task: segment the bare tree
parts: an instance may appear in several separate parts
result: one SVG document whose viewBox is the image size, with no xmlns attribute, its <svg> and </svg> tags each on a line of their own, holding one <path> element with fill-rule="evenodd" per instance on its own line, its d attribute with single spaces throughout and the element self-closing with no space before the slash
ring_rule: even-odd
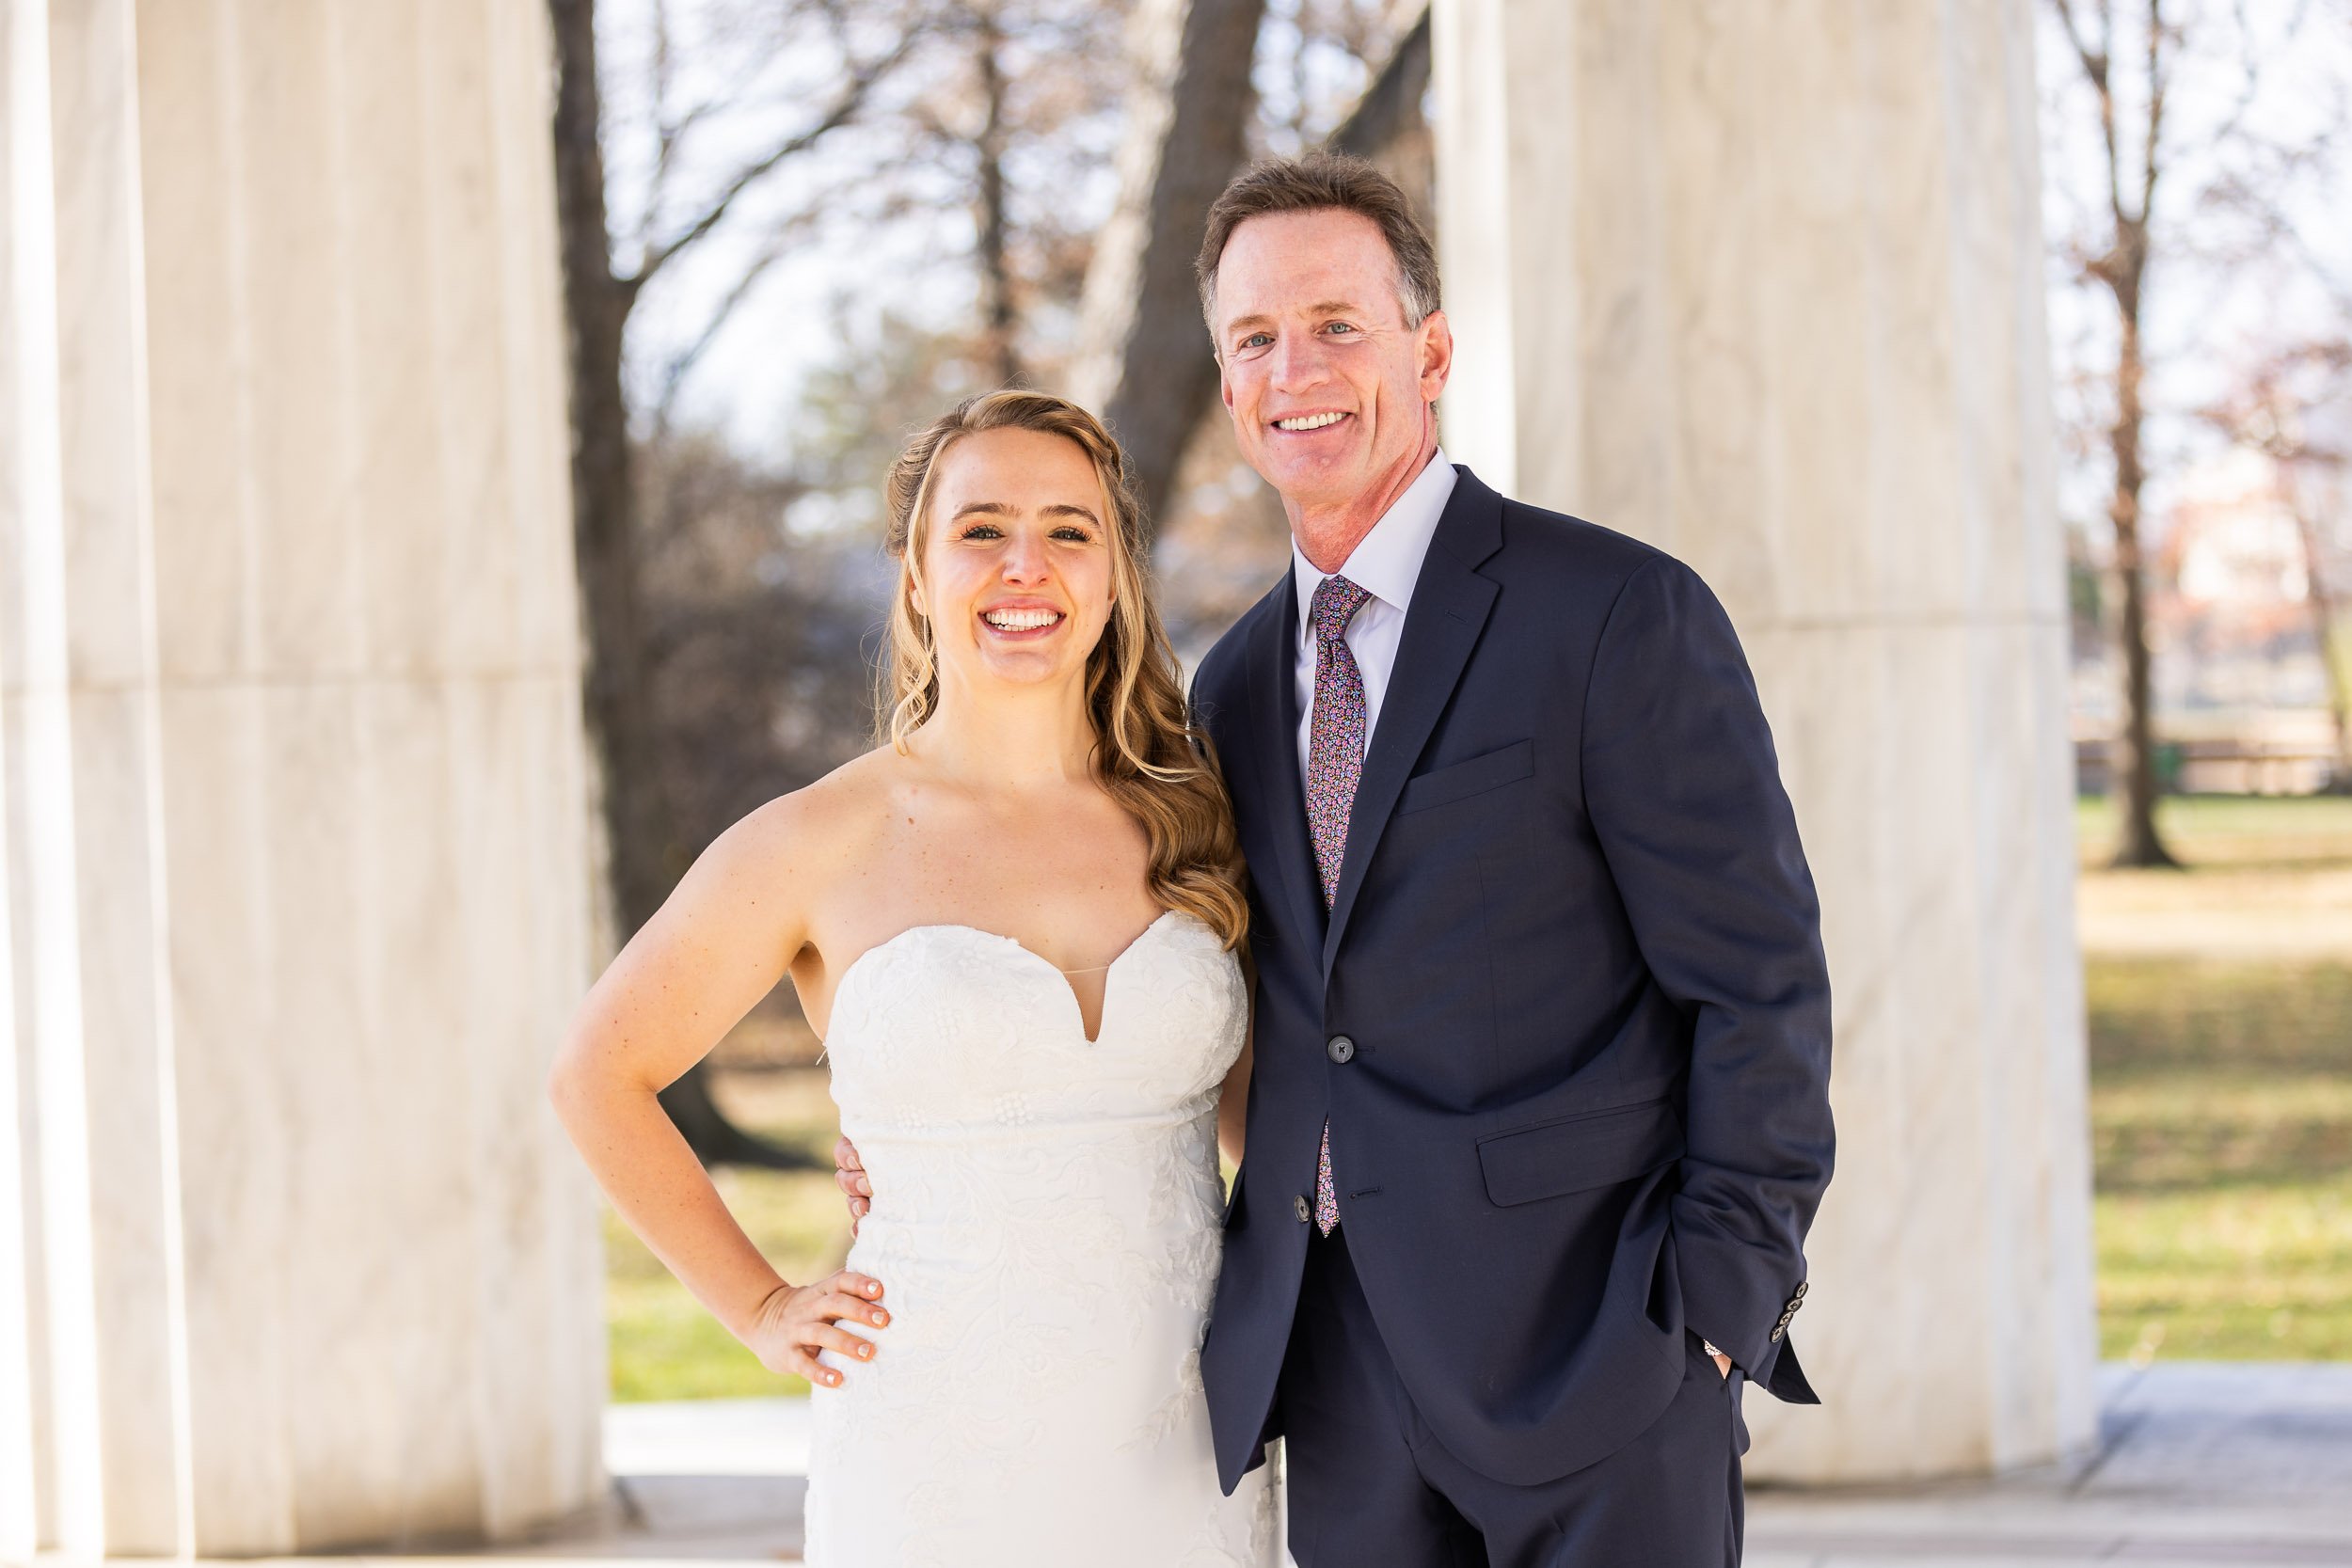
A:
<svg viewBox="0 0 2352 1568">
<path fill-rule="evenodd" d="M 612 914 L 624 941 L 658 910 L 683 866 L 675 816 L 662 787 L 651 696 L 652 653 L 643 581 L 644 546 L 623 382 L 624 338 L 630 314 L 652 279 L 719 228 L 737 203 L 787 163 L 851 121 L 910 45 L 911 30 L 879 55 L 861 55 L 838 9 L 819 4 L 809 14 L 831 26 L 833 43 L 847 63 L 836 90 L 803 125 L 741 164 L 681 220 L 663 231 L 641 230 L 633 264 L 616 268 L 608 214 L 594 0 L 548 0 L 555 51 L 556 96 L 552 127 L 567 330 L 575 541 L 587 644 L 585 716 L 599 768 Z M 804 1157 L 738 1130 L 719 1112 L 699 1064 L 662 1092 L 665 1106 L 701 1159 L 783 1166 L 806 1163 Z M 672 118 L 658 101 L 654 214 L 679 144 L 718 101 L 706 100 Z M 670 59 L 666 11 L 658 12 L 657 85 L 666 87 Z"/>
<path fill-rule="evenodd" d="M 2340 644 L 2339 604 L 2323 523 L 2321 495 L 2339 496 L 2352 453 L 2344 443 L 2313 436 L 2313 413 L 2331 404 L 2341 410 L 2352 398 L 2352 341 L 2336 338 L 2305 343 L 2268 357 L 2254 367 L 2233 395 L 2207 408 L 2206 417 L 2236 442 L 2265 455 L 2273 463 L 2281 499 L 2292 515 L 2301 550 L 2312 635 L 2327 675 L 2334 741 L 2331 788 L 2352 793 L 2352 659 Z"/>
<path fill-rule="evenodd" d="M 2060 228 L 2056 254 L 2073 278 L 2101 301 L 2113 337 L 2113 361 L 2099 368 L 2103 455 L 2108 468 L 2106 508 L 2112 538 L 2113 630 L 2122 671 L 2122 719 L 2113 742 L 2122 830 L 2114 860 L 2122 866 L 2177 864 L 2156 828 L 2157 778 L 2148 602 L 2150 429 L 2169 413 L 2151 396 L 2170 354 L 2185 363 L 2210 350 L 2203 334 L 2180 334 L 2160 346 L 2150 336 L 2152 289 L 2164 290 L 2165 320 L 2212 322 L 2231 293 L 2273 286 L 2281 268 L 2312 270 L 2288 194 L 2300 184 L 2324 188 L 2337 169 L 2346 83 L 2312 80 L 2311 59 L 2326 55 L 2296 47 L 2312 10 L 2197 5 L 2193 0 L 2045 0 L 2048 14 L 2070 64 L 2052 101 L 2059 137 L 2082 125 L 2097 183 L 2071 229 Z M 2320 109 L 2319 124 L 2288 127 L 2280 94 L 2258 89 L 2298 72 L 2306 80 L 2284 98 Z M 2265 314 L 2282 315 L 2281 294 L 2264 295 Z M 2065 188 L 2065 141 L 2053 172 Z"/>
<path fill-rule="evenodd" d="M 1017 386 L 1024 376 L 1016 340 L 1017 317 L 1009 251 L 1009 223 L 1006 160 L 1009 137 L 1004 32 L 993 8 L 983 5 L 970 8 L 975 59 L 983 109 L 979 130 L 974 143 L 977 171 L 977 261 L 981 286 L 981 331 L 985 354 L 999 386 Z"/>
<path fill-rule="evenodd" d="M 1091 234 L 1068 213 L 1067 184 L 1082 177 L 1092 151 L 1073 128 L 1114 110 L 1118 85 L 1103 57 L 1118 28 L 1115 12 L 1087 0 L 945 0 L 934 30 L 941 43 L 931 86 L 907 111 L 918 136 L 908 161 L 961 187 L 972 215 L 971 264 L 977 297 L 971 349 L 980 381 L 987 386 L 1024 386 L 1067 356 L 1040 335 L 1035 316 L 1041 306 L 1049 316 L 1069 305 L 1085 261 L 1072 261 L 1071 250 L 1091 251 Z"/>
<path fill-rule="evenodd" d="M 1212 202 L 1244 160 L 1254 99 L 1250 70 L 1265 0 L 1141 0 L 1132 24 L 1131 60 L 1136 79 L 1125 137 L 1117 160 L 1120 184 L 1117 209 L 1102 231 L 1087 278 L 1082 315 L 1088 364 L 1076 387 L 1081 399 L 1101 409 L 1125 448 L 1148 528 L 1168 498 L 1183 447 L 1216 387 L 1216 373 L 1203 341 L 1191 266 Z"/>
<path fill-rule="evenodd" d="M 2113 418 L 2107 434 L 2114 476 L 2108 510 L 2114 538 L 2114 571 L 2121 589 L 2117 631 L 2123 666 L 2123 721 L 2116 741 L 2116 775 L 2122 800 L 2122 835 L 2115 862 L 2122 866 L 2170 866 L 2178 863 L 2160 837 L 2154 816 L 2157 794 L 2142 518 L 2145 361 L 2141 339 L 2151 253 L 2151 222 L 2159 179 L 2166 166 L 2165 108 L 2180 39 L 2164 15 L 2164 0 L 2147 0 L 2143 49 L 2135 61 L 2115 58 L 2115 0 L 2050 0 L 2097 103 L 2106 158 L 2106 231 L 2090 245 L 2077 248 L 2080 274 L 2105 287 L 2113 302 L 2121 340 L 2113 373 Z M 2120 101 L 2118 74 L 2137 68 L 2143 119 L 2135 142 L 2120 121 L 2129 108 Z M 2089 10 L 2094 31 L 2086 31 L 2077 9 Z"/>
<path fill-rule="evenodd" d="M 1117 211 L 1104 229 L 1087 280 L 1079 396 L 1104 410 L 1128 452 L 1149 528 L 1168 512 L 1180 465 L 1204 422 L 1221 418 L 1216 404 L 1216 371 L 1200 320 L 1192 270 L 1211 203 L 1248 155 L 1252 139 L 1248 67 L 1266 9 L 1265 0 L 1146 0 L 1135 18 L 1134 49 L 1137 101 L 1120 156 L 1121 184 Z M 1359 102 L 1328 136 L 1327 144 L 1379 161 L 1427 206 L 1433 169 L 1422 104 L 1429 76 L 1429 23 L 1423 7 L 1401 29 L 1371 21 L 1379 10 L 1343 2 L 1326 24 L 1337 48 L 1368 50 L 1384 32 L 1398 35 Z M 1292 136 L 1312 135 L 1313 115 L 1302 92 L 1279 128 Z"/>
</svg>

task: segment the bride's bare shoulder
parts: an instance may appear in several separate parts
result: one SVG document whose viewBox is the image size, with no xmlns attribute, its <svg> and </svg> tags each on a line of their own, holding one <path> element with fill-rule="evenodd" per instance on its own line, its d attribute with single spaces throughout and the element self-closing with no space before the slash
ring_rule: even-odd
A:
<svg viewBox="0 0 2352 1568">
<path fill-rule="evenodd" d="M 831 872 L 862 860 L 887 828 L 890 799 L 906 761 L 885 746 L 859 755 L 802 788 L 774 797 L 739 820 L 722 838 L 737 840 L 731 853 L 757 865 L 764 875 L 804 888 L 829 879 Z"/>
</svg>

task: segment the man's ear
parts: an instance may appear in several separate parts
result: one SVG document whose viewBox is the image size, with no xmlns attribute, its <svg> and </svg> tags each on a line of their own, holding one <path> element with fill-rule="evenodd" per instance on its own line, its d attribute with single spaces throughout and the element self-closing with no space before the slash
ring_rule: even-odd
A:
<svg viewBox="0 0 2352 1568">
<path fill-rule="evenodd" d="M 1417 355 L 1420 387 L 1424 401 L 1433 403 L 1438 400 L 1450 376 L 1454 344 L 1449 324 L 1442 309 L 1432 311 L 1417 330 Z"/>
</svg>

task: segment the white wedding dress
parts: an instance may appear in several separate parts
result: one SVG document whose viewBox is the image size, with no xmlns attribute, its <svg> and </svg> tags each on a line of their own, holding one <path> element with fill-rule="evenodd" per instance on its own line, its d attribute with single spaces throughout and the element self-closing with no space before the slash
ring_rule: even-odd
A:
<svg viewBox="0 0 2352 1568">
<path fill-rule="evenodd" d="M 1109 966 L 1098 1040 L 1086 1039 L 1077 1000 L 1062 972 L 1011 939 L 957 924 L 916 927 L 860 955 L 839 980 L 827 1043 L 834 1096 L 875 1192 L 846 1266 L 882 1280 L 890 1317 L 871 1363 L 825 1351 L 843 1385 L 815 1389 L 805 1552 L 812 1568 L 1260 1568 L 1280 1561 L 1269 1466 L 1252 1470 L 1231 1498 L 1217 1485 L 1198 1353 L 1222 1247 L 1215 1122 L 1218 1085 L 1241 1048 L 1248 1003 L 1237 961 L 1197 916 L 1167 911 Z"/>
</svg>

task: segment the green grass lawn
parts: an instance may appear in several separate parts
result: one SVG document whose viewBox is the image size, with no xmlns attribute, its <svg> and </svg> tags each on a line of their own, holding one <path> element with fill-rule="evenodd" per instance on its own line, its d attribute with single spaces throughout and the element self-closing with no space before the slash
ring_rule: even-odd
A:
<svg viewBox="0 0 2352 1568">
<path fill-rule="evenodd" d="M 2352 913 L 2341 893 L 2352 863 L 2352 800 L 2168 800 L 2159 820 L 2186 872 L 2116 872 L 2101 869 L 2113 831 L 2103 802 L 2083 807 L 2085 971 L 2090 1042 L 2102 1352 L 2133 1358 L 2352 1359 Z M 2228 956 L 2160 950 L 2187 942 Z"/>
<path fill-rule="evenodd" d="M 2137 1358 L 2352 1358 L 2352 800 L 2169 800 L 2160 819 L 2186 872 L 2105 871 L 2113 824 L 2104 802 L 2086 802 L 2079 811 L 2102 1352 Z M 806 1386 L 762 1368 L 607 1210 L 608 1307 L 613 1399 L 620 1401 L 797 1393 Z M 848 1224 L 828 1171 L 783 1174 L 728 1170 L 716 1179 L 730 1210 L 786 1277 L 799 1282 L 836 1269 L 849 1243 Z M 739 1121 L 829 1161 L 835 1122 L 821 1067 L 726 1070 L 718 1092 Z"/>
<path fill-rule="evenodd" d="M 2192 868 L 2225 863 L 2268 862 L 2285 868 L 2302 868 L 2315 862 L 2352 862 L 2352 797 L 2273 798 L 2249 797 L 2168 797 L 2158 807 L 2158 830 Z M 2077 829 L 2086 862 L 2094 863 L 2109 855 L 2116 836 L 2112 805 L 2103 798 L 2084 798 L 2077 801 Z"/>
</svg>

